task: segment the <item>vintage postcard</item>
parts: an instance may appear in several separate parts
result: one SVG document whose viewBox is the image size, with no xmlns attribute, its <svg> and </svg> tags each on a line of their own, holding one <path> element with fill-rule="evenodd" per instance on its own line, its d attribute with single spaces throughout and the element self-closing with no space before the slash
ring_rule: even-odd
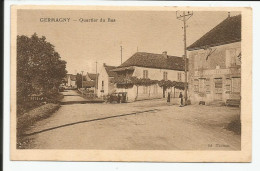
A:
<svg viewBox="0 0 260 171">
<path fill-rule="evenodd" d="M 252 50 L 252 9 L 245 7 L 133 7 L 99 6 L 45 6 L 13 5 L 11 11 L 11 160 L 93 161 L 142 161 L 165 162 L 251 162 L 251 122 Z"/>
</svg>

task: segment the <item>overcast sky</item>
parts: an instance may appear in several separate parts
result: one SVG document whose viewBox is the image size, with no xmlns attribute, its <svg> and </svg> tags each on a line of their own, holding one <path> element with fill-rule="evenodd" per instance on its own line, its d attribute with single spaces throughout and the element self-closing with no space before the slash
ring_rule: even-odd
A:
<svg viewBox="0 0 260 171">
<path fill-rule="evenodd" d="M 183 22 L 175 18 L 177 13 L 170 11 L 159 11 L 155 12 L 141 11 L 82 11 L 49 10 L 18 10 L 18 35 L 25 35 L 30 36 L 35 32 L 40 36 L 45 36 L 49 42 L 53 44 L 63 60 L 67 61 L 67 68 L 68 72 L 74 74 L 81 71 L 88 72 L 95 72 L 95 62 L 98 61 L 98 70 L 103 63 L 110 65 L 118 66 L 121 62 L 120 53 L 120 46 L 123 46 L 123 62 L 133 55 L 137 50 L 137 46 L 139 52 L 161 53 L 166 50 L 169 55 L 182 56 L 184 51 L 183 44 Z M 222 21 L 228 16 L 228 12 L 198 12 L 194 11 L 193 15 L 187 22 L 187 46 L 191 44 L 211 29 Z M 94 18 L 98 19 L 103 18 L 107 20 L 107 18 L 113 18 L 117 22 L 91 22 L 80 23 L 79 18 L 89 19 Z M 40 18 L 70 18 L 70 22 L 40 22 Z M 231 12 L 231 16 L 239 14 L 238 12 Z"/>
</svg>

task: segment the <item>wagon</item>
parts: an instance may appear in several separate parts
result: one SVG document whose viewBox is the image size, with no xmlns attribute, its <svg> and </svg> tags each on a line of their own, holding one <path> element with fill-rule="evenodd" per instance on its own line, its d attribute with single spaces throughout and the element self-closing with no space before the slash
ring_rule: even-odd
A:
<svg viewBox="0 0 260 171">
<path fill-rule="evenodd" d="M 126 103 L 127 101 L 127 93 L 125 92 L 120 92 L 116 93 L 111 93 L 113 94 L 109 95 L 108 100 L 108 102 L 112 103 L 116 103 L 114 102 L 119 103 Z"/>
</svg>

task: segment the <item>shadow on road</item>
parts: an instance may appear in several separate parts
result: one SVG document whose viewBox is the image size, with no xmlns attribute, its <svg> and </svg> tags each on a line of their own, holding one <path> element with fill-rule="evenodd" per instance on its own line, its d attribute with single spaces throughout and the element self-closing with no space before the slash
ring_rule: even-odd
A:
<svg viewBox="0 0 260 171">
<path fill-rule="evenodd" d="M 85 120 L 72 123 L 62 125 L 46 129 L 44 129 L 40 131 L 33 132 L 28 134 L 23 134 L 20 136 L 29 136 L 45 132 L 60 128 L 74 125 L 84 123 L 103 120 L 114 118 L 126 116 L 139 114 L 144 113 L 156 111 L 161 111 L 158 109 L 151 109 L 153 110 L 148 110 L 144 111 L 134 112 L 126 114 L 116 115 L 100 118 L 93 119 L 89 120 Z"/>
</svg>

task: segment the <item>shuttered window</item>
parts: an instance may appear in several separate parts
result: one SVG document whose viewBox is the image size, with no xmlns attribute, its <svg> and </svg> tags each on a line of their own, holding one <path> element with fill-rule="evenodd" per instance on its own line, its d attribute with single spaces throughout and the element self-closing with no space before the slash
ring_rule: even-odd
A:
<svg viewBox="0 0 260 171">
<path fill-rule="evenodd" d="M 168 73 L 167 72 L 163 72 L 163 80 L 168 80 Z"/>
<path fill-rule="evenodd" d="M 177 75 L 178 78 L 177 79 L 180 83 L 182 80 L 182 73 L 180 72 L 178 72 Z"/>
<path fill-rule="evenodd" d="M 143 78 L 147 79 L 148 77 L 148 70 L 143 70 Z"/>
<path fill-rule="evenodd" d="M 222 93 L 222 89 L 223 83 L 222 82 L 222 78 L 216 78 L 214 79 L 215 83 L 215 93 L 220 94 L 218 93 Z"/>
<path fill-rule="evenodd" d="M 208 77 L 205 81 L 206 87 L 206 93 L 209 94 L 210 94 L 211 90 L 210 92 L 210 79 Z"/>
<path fill-rule="evenodd" d="M 231 90 L 231 80 L 232 79 L 228 78 L 226 80 L 226 93 L 229 94 Z"/>
</svg>

